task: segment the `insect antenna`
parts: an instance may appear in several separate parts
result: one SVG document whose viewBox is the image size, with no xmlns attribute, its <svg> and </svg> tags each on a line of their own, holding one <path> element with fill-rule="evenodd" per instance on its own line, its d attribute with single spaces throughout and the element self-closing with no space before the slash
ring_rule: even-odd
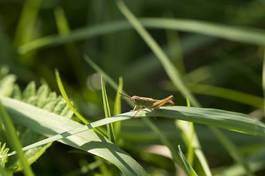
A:
<svg viewBox="0 0 265 176">
<path fill-rule="evenodd" d="M 126 94 L 127 93 L 120 92 L 119 91 L 120 94 L 130 99 L 132 97 Z"/>
</svg>

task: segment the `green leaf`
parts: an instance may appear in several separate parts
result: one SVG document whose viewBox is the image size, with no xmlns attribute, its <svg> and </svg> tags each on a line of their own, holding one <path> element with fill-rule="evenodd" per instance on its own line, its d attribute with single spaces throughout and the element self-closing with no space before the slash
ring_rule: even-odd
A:
<svg viewBox="0 0 265 176">
<path fill-rule="evenodd" d="M 17 154 L 21 165 L 23 166 L 23 171 L 26 176 L 34 176 L 34 175 L 28 162 L 25 156 L 23 150 L 22 152 L 22 147 L 20 143 L 17 135 L 16 132 L 15 128 L 11 120 L 11 119 L 0 101 L 0 113 L 1 121 L 2 121 L 4 125 L 6 130 L 6 134 L 9 141 L 13 146 L 16 151 Z"/>
<path fill-rule="evenodd" d="M 52 136 L 58 134 L 62 134 L 62 138 L 69 133 L 64 133 L 75 129 L 79 129 L 85 126 L 72 120 L 46 111 L 28 104 L 19 101 L 4 97 L 0 97 L 1 100 L 13 119 L 16 123 L 24 126 L 40 134 L 47 136 Z M 97 136 L 95 132 L 91 130 L 87 130 L 72 136 L 63 138 L 59 141 L 73 147 L 101 157 L 118 167 L 124 175 L 146 175 L 145 171 L 131 156 L 110 142 L 106 139 L 102 137 Z M 105 120 L 115 120 L 115 118 L 108 118 Z"/>
<path fill-rule="evenodd" d="M 58 87 L 65 101 L 70 109 L 72 110 L 79 120 L 85 124 L 88 124 L 89 122 L 86 118 L 82 116 L 74 106 L 68 97 L 66 92 L 65 90 L 62 82 L 58 71 L 56 70 L 55 72 L 56 80 Z"/>
<path fill-rule="evenodd" d="M 185 157 L 181 149 L 180 144 L 178 147 L 178 151 L 182 162 L 184 166 L 186 172 L 188 176 L 197 176 L 197 174 L 192 167 Z"/>
<path fill-rule="evenodd" d="M 174 106 L 170 107 L 163 107 L 159 110 L 151 111 L 153 112 L 148 113 L 148 116 L 153 116 L 164 117 L 182 120 L 189 121 L 210 126 L 222 128 L 233 131 L 250 135 L 263 136 L 265 135 L 265 124 L 245 114 L 234 112 L 217 109 L 209 108 L 184 107 L 182 106 Z"/>
<path fill-rule="evenodd" d="M 116 94 L 114 105 L 114 113 L 112 114 L 117 115 L 121 113 L 121 94 L 123 91 L 123 80 L 121 76 L 119 79 L 119 81 L 118 88 Z M 117 141 L 119 141 L 120 136 L 121 124 L 120 122 L 117 122 L 113 124 L 116 140 Z"/>
<path fill-rule="evenodd" d="M 1 143 L 0 141 L 0 166 L 5 167 L 5 165 L 8 160 L 8 154 L 7 156 L 9 149 L 9 147 L 8 149 L 5 143 Z"/>
<path fill-rule="evenodd" d="M 252 44 L 264 46 L 265 44 L 265 31 L 261 29 L 248 29 L 241 27 L 233 27 L 221 24 L 216 24 L 203 21 L 186 19 L 155 18 L 140 18 L 139 20 L 146 28 L 157 29 L 164 29 L 181 31 L 186 32 L 190 32 L 202 34 L 234 41 Z M 30 51 L 49 46 L 55 46 L 67 43 L 84 40 L 99 36 L 106 34 L 127 30 L 132 28 L 127 21 L 112 21 L 111 23 L 101 24 L 79 29 L 74 31 L 67 36 L 54 35 L 41 38 L 31 41 L 19 47 L 19 51 L 21 54 L 25 54 Z"/>
<path fill-rule="evenodd" d="M 111 116 L 110 108 L 107 95 L 106 88 L 104 80 L 101 75 L 101 86 L 102 96 L 104 111 L 105 115 L 105 119 L 106 118 L 112 117 Z M 107 129 L 108 139 L 111 141 L 115 142 L 116 140 L 114 130 L 113 124 L 109 124 L 111 125 L 107 125 Z"/>
</svg>

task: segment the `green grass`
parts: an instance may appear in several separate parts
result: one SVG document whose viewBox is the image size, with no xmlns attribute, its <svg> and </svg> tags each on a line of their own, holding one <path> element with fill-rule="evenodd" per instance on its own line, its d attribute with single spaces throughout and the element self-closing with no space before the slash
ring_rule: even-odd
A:
<svg viewBox="0 0 265 176">
<path fill-rule="evenodd" d="M 175 175 L 216 175 L 221 176 L 264 175 L 265 161 L 264 146 L 265 142 L 264 107 L 265 72 L 264 65 L 265 25 L 264 3 L 258 0 L 241 2 L 235 1 L 227 3 L 222 1 L 136 1 L 123 1 L 81 0 L 77 3 L 73 1 L 63 3 L 34 0 L 28 0 L 21 2 L 1 2 L 0 11 L 0 99 L 1 103 L 0 112 L 0 175 L 33 175 L 32 166 L 35 174 L 76 176 L 83 175 L 109 176 L 116 175 L 160 175 L 164 176 Z M 131 111 L 134 103 L 120 93 L 160 99 L 173 94 L 176 105 L 153 110 L 147 109 L 136 112 Z"/>
</svg>

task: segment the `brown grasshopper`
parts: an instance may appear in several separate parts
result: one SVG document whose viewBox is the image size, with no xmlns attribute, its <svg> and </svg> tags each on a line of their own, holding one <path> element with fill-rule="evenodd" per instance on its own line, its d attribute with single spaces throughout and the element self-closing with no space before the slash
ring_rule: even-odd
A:
<svg viewBox="0 0 265 176">
<path fill-rule="evenodd" d="M 169 105 L 173 105 L 175 104 L 173 100 L 173 95 L 171 95 L 165 98 L 160 100 L 146 97 L 134 96 L 130 96 L 122 93 L 122 95 L 126 96 L 128 98 L 133 102 L 134 106 L 133 111 L 140 110 L 144 108 L 151 109 L 158 109 L 163 106 Z"/>
</svg>

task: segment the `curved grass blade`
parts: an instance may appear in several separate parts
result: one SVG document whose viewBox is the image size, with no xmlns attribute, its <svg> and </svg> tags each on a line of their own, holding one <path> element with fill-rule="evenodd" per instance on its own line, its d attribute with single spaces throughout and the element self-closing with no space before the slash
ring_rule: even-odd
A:
<svg viewBox="0 0 265 176">
<path fill-rule="evenodd" d="M 55 72 L 56 80 L 58 87 L 62 95 L 65 100 L 65 101 L 69 107 L 74 113 L 79 120 L 85 124 L 88 124 L 89 123 L 87 119 L 81 115 L 78 111 L 74 106 L 68 97 L 65 90 L 61 79 L 58 71 L 56 70 Z"/>
<path fill-rule="evenodd" d="M 0 103 L 0 112 L 1 120 L 5 127 L 6 131 L 7 138 L 9 139 L 11 144 L 12 144 L 18 155 L 18 157 L 22 166 L 23 166 L 23 171 L 26 176 L 34 176 L 34 173 L 33 173 L 29 164 L 25 156 L 24 157 L 24 152 L 22 151 L 22 147 L 16 134 L 16 131 L 14 126 L 11 120 L 11 119 L 3 106 L 1 100 Z"/>
<path fill-rule="evenodd" d="M 78 123 L 72 120 L 41 109 L 25 103 L 19 101 L 4 97 L 0 97 L 3 104 L 7 109 L 14 121 L 15 122 L 26 127 L 35 132 L 41 134 L 45 136 L 53 136 L 59 134 L 68 135 L 69 137 L 62 137 L 59 141 L 65 144 L 73 147 L 87 152 L 93 154 L 102 158 L 117 166 L 124 175 L 132 176 L 137 175 L 141 176 L 146 174 L 145 170 L 128 154 L 112 143 L 103 137 L 99 137 L 93 130 L 87 130 L 72 136 L 69 136 L 68 131 L 84 127 L 84 125 Z M 115 120 L 115 118 L 109 118 L 106 120 Z M 96 125 L 100 126 L 97 122 Z M 87 126 L 91 126 L 90 124 Z"/>
<path fill-rule="evenodd" d="M 161 109 L 156 110 L 149 112 L 145 110 L 140 111 L 136 114 L 133 112 L 128 112 L 115 116 L 111 118 L 105 118 L 89 124 L 85 126 L 79 124 L 79 128 L 72 128 L 66 131 L 63 131 L 52 136 L 48 138 L 35 143 L 22 149 L 27 150 L 32 148 L 69 137 L 107 124 L 114 123 L 119 121 L 128 120 L 132 118 L 143 117 L 147 117 L 151 118 L 154 117 L 167 118 L 188 121 L 206 125 L 210 125 L 228 130 L 246 134 L 249 135 L 261 136 L 265 136 L 265 125 L 261 122 L 257 120 L 253 119 L 249 116 L 245 114 L 235 112 L 216 109 L 208 108 L 201 108 L 178 106 L 173 106 L 169 107 L 161 107 Z M 2 98 L 4 105 L 11 110 L 16 108 L 12 106 L 22 105 L 23 109 L 19 109 L 19 113 L 22 113 L 29 109 L 33 108 L 23 103 L 7 98 Z M 57 116 L 53 118 L 58 118 L 61 116 L 56 115 Z M 33 107 L 36 111 L 38 108 Z M 39 118 L 35 120 L 40 121 Z M 50 115 L 54 116 L 51 112 Z"/>
<path fill-rule="evenodd" d="M 203 108 L 191 107 L 175 106 L 173 107 L 164 107 L 159 110 L 148 113 L 148 116 L 153 116 L 164 117 L 183 120 L 187 121 L 191 121 L 196 123 L 203 124 L 210 126 L 218 127 L 237 132 L 248 134 L 248 135 L 265 136 L 265 124 L 245 114 L 234 112 L 216 109 L 210 108 Z"/>
<path fill-rule="evenodd" d="M 265 31 L 258 29 L 245 29 L 238 27 L 232 27 L 224 25 L 211 23 L 202 21 L 183 19 L 156 18 L 155 18 L 140 18 L 139 20 L 145 27 L 155 29 L 163 29 L 176 30 L 186 32 L 192 32 L 221 38 L 233 41 L 241 42 L 263 46 L 265 45 Z M 91 26 L 84 28 L 79 29 L 73 32 L 67 36 L 54 35 L 41 38 L 26 43 L 18 48 L 18 50 L 21 54 L 25 54 L 30 51 L 50 46 L 54 46 L 72 42 L 84 40 L 102 35 L 132 29 L 129 23 L 125 21 L 117 21 L 109 23 Z"/>
<path fill-rule="evenodd" d="M 69 99 L 62 82 L 58 71 L 56 70 L 55 72 L 56 80 L 59 90 L 68 106 L 74 113 L 79 120 L 85 124 L 89 124 L 89 122 L 85 117 L 80 114 L 76 108 L 75 108 L 70 99 Z M 105 131 L 104 131 L 101 129 L 96 129 L 96 131 L 97 133 L 103 135 L 101 136 L 105 136 Z"/>
<path fill-rule="evenodd" d="M 104 110 L 105 116 L 105 118 L 110 118 L 111 116 L 110 108 L 109 104 L 106 90 L 105 83 L 101 75 L 101 83 L 102 97 Z M 109 124 L 108 126 L 107 124 L 107 129 L 108 139 L 113 142 L 115 142 L 116 138 L 115 137 L 113 124 Z"/>
<path fill-rule="evenodd" d="M 186 173 L 190 176 L 197 176 L 197 174 L 192 167 L 185 157 L 181 149 L 180 144 L 178 147 L 178 151 L 181 158 L 181 160 L 184 166 Z"/>
</svg>

